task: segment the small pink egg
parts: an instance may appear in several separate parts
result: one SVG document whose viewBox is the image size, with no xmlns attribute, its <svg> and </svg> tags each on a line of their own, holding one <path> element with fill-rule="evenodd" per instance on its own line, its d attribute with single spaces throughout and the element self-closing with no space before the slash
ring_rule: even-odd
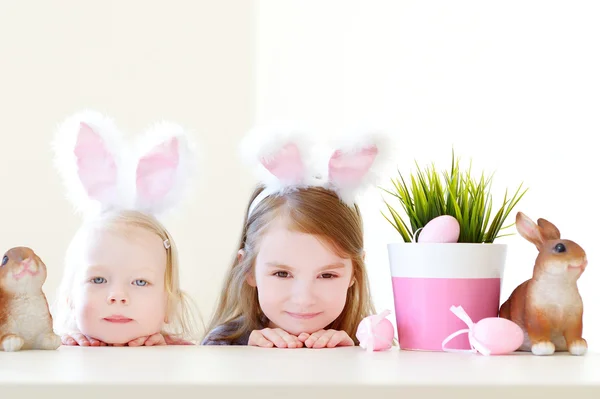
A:
<svg viewBox="0 0 600 399">
<path fill-rule="evenodd" d="M 420 232 L 418 236 L 418 243 L 455 243 L 458 241 L 460 233 L 460 226 L 457 219 L 449 215 L 442 215 L 429 221 Z"/>
<path fill-rule="evenodd" d="M 367 348 L 368 339 L 373 339 L 373 350 L 378 351 L 391 349 L 395 333 L 393 325 L 387 318 L 382 318 L 376 325 L 375 323 L 381 316 L 373 315 L 374 316 L 369 316 L 362 320 L 358 327 L 356 335 L 360 343 L 360 347 Z M 371 327 L 370 335 L 368 330 L 369 326 L 367 319 L 371 320 L 370 328 Z"/>
<path fill-rule="evenodd" d="M 483 318 L 472 327 L 473 338 L 490 351 L 492 355 L 498 355 L 507 354 L 516 351 L 522 344 L 524 340 L 524 334 L 522 329 L 515 323 L 508 319 L 497 317 Z"/>
</svg>

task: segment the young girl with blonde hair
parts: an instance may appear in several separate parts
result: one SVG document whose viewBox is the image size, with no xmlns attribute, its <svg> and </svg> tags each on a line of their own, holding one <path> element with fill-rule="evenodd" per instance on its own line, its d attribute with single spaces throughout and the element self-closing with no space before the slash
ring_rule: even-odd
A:
<svg viewBox="0 0 600 399">
<path fill-rule="evenodd" d="M 188 140 L 180 126 L 170 123 L 156 124 L 147 132 L 134 153 L 120 141 L 120 135 L 111 119 L 91 110 L 70 117 L 60 127 L 55 144 L 57 165 L 67 187 L 70 199 L 84 215 L 84 223 L 70 242 L 65 259 L 66 263 L 57 298 L 53 307 L 54 327 L 65 345 L 98 346 L 146 346 L 170 344 L 190 344 L 199 339 L 199 329 L 195 305 L 180 288 L 178 252 L 173 238 L 157 217 L 177 205 L 185 189 L 194 161 Z"/>
<path fill-rule="evenodd" d="M 202 345 L 245 345 L 286 348 L 318 348 L 355 345 L 357 327 L 363 318 L 374 313 L 364 259 L 363 225 L 358 206 L 354 203 L 357 193 L 372 183 L 376 175 L 374 166 L 381 163 L 383 146 L 379 135 L 367 135 L 338 148 L 329 159 L 327 179 L 319 174 L 314 161 L 309 160 L 310 150 L 307 140 L 292 130 L 255 129 L 249 133 L 242 145 L 262 172 L 262 182 L 251 195 L 236 256 L 227 273 L 220 298 Z"/>
</svg>

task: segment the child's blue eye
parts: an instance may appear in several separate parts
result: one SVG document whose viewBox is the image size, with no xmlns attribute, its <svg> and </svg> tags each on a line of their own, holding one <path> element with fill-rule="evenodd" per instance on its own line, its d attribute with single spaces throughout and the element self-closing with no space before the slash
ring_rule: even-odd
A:
<svg viewBox="0 0 600 399">
<path fill-rule="evenodd" d="M 289 273 L 285 271 L 279 271 L 274 274 L 274 275 L 281 278 L 287 278 L 289 275 Z"/>
<path fill-rule="evenodd" d="M 139 279 L 134 281 L 134 284 L 138 286 L 147 286 L 145 285 L 150 284 L 145 280 Z"/>
<path fill-rule="evenodd" d="M 106 279 L 102 277 L 96 277 L 91 280 L 94 284 L 102 284 L 102 283 L 106 282 Z"/>
</svg>

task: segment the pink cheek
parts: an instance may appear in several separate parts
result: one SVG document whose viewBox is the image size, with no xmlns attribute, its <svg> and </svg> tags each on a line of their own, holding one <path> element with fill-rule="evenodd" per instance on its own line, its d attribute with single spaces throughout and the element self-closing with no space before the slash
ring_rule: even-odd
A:
<svg viewBox="0 0 600 399">
<path fill-rule="evenodd" d="M 280 294 L 278 289 L 274 287 L 272 288 L 266 287 L 262 287 L 259 291 L 259 299 L 261 307 L 270 307 L 276 305 L 276 304 L 285 300 L 285 296 Z"/>
<path fill-rule="evenodd" d="M 329 310 L 330 314 L 335 315 L 336 318 L 341 314 L 346 304 L 346 298 L 342 296 L 339 296 L 334 299 L 328 304 L 327 309 Z"/>
<path fill-rule="evenodd" d="M 335 285 L 331 284 L 326 287 L 321 287 L 318 292 L 320 293 L 322 298 L 330 303 L 341 303 L 345 304 L 348 289 L 346 283 L 340 279 L 340 280 L 335 281 Z"/>
<path fill-rule="evenodd" d="M 257 280 L 257 284 L 259 304 L 261 309 L 268 317 L 277 319 L 279 312 L 285 308 L 285 304 L 289 296 L 282 289 L 281 284 L 273 284 L 273 282 Z"/>
<path fill-rule="evenodd" d="M 95 308 L 88 303 L 84 302 L 75 308 L 75 317 L 77 326 L 83 334 L 94 334 L 95 330 L 96 330 L 95 326 L 99 317 L 97 312 Z"/>
<path fill-rule="evenodd" d="M 257 286 L 256 288 L 261 296 L 265 299 L 271 299 L 279 297 L 284 297 L 289 290 L 285 290 L 285 285 L 278 281 L 266 279 L 257 279 Z"/>
<path fill-rule="evenodd" d="M 80 297 L 75 300 L 79 302 L 75 305 L 81 309 L 79 313 L 83 313 L 85 315 L 89 315 L 97 312 L 101 308 L 105 301 L 105 295 L 101 292 L 96 291 L 98 290 L 85 290 Z"/>
<path fill-rule="evenodd" d="M 86 319 L 89 318 L 93 317 L 94 314 L 98 313 L 98 307 L 95 303 L 91 302 L 85 302 L 81 308 L 81 312 Z"/>
<path fill-rule="evenodd" d="M 323 303 L 324 308 L 328 310 L 329 313 L 334 313 L 338 315 L 342 312 L 346 302 L 344 297 L 337 297 L 336 298 L 332 298 L 327 301 Z"/>
</svg>

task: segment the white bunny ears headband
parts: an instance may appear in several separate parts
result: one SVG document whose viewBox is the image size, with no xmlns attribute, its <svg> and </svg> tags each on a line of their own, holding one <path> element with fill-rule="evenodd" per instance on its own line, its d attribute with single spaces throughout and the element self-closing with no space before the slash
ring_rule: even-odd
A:
<svg viewBox="0 0 600 399">
<path fill-rule="evenodd" d="M 377 182 L 381 171 L 389 160 L 392 149 L 390 138 L 377 130 L 366 130 L 346 134 L 334 147 L 333 153 L 328 157 L 321 157 L 321 161 L 328 160 L 326 173 L 319 173 L 319 160 L 310 160 L 318 152 L 313 149 L 315 144 L 309 135 L 293 128 L 285 127 L 260 127 L 250 130 L 241 144 L 241 152 L 246 161 L 255 167 L 258 176 L 265 188 L 255 199 L 249 207 L 248 216 L 262 200 L 271 195 L 281 195 L 288 191 L 313 186 L 326 188 L 335 192 L 342 201 L 349 206 L 353 206 L 359 193 Z"/>
<path fill-rule="evenodd" d="M 183 128 L 175 123 L 167 122 L 156 123 L 146 130 L 133 146 L 127 146 L 112 119 L 94 111 L 85 111 L 69 117 L 59 126 L 54 144 L 56 167 L 64 181 L 69 199 L 86 218 L 109 210 L 120 209 L 136 210 L 156 216 L 162 215 L 176 206 L 182 198 L 195 167 L 195 163 L 191 144 Z"/>
</svg>

